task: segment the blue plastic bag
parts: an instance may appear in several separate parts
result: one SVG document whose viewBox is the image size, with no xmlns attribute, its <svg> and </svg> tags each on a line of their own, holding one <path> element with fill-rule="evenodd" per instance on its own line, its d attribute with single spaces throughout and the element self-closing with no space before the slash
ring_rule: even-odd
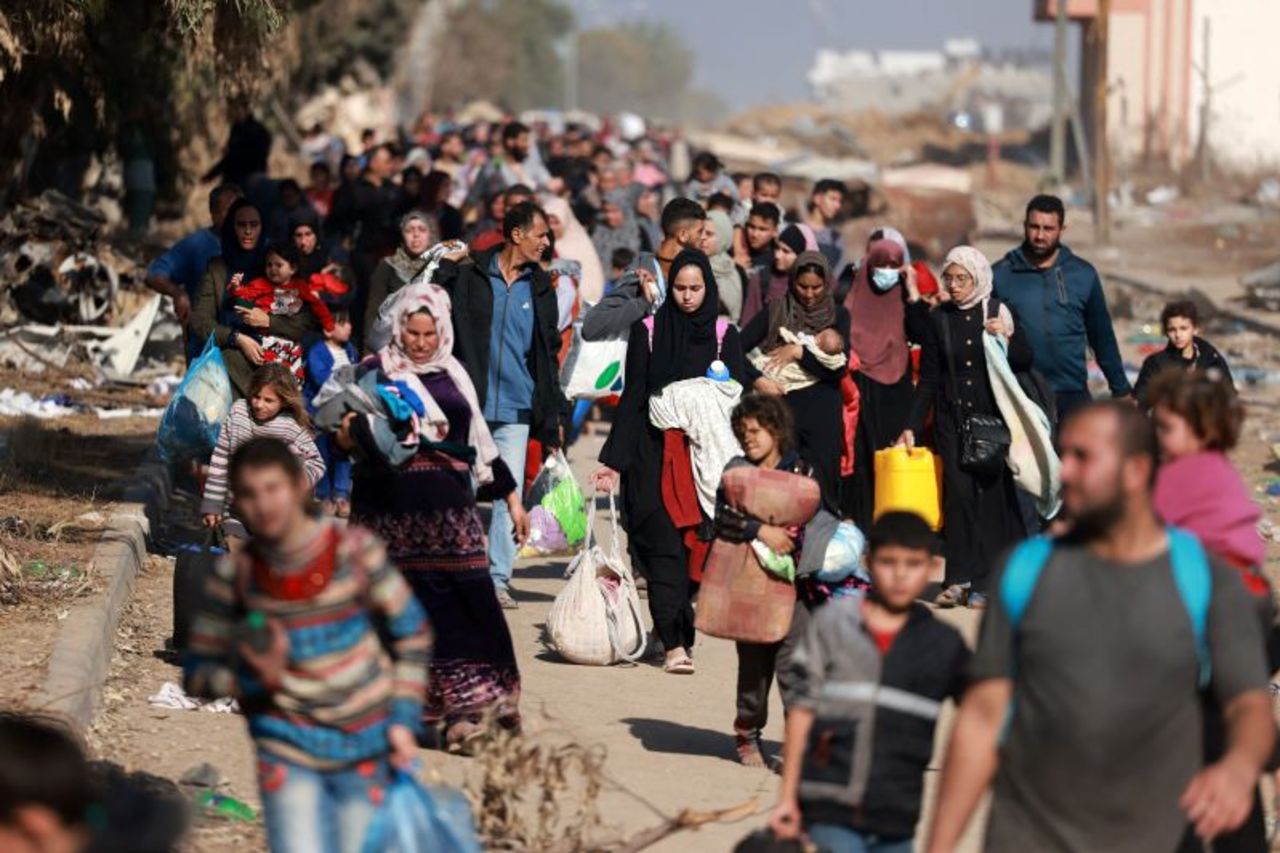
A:
<svg viewBox="0 0 1280 853">
<path fill-rule="evenodd" d="M 182 457 L 204 457 L 209 455 L 216 444 L 221 426 L 228 415 L 235 397 L 219 348 L 211 335 L 199 357 L 189 365 L 185 376 L 168 403 L 158 428 L 157 445 L 162 458 L 169 460 Z"/>
<path fill-rule="evenodd" d="M 477 840 L 469 804 L 459 791 L 449 788 L 426 789 L 411 773 L 396 769 L 382 806 L 375 815 L 367 833 L 362 853 L 482 853 Z"/>
<path fill-rule="evenodd" d="M 869 584 L 870 579 L 863 565 L 863 556 L 866 545 L 866 538 L 857 526 L 847 521 L 843 521 L 838 524 L 828 544 L 821 569 L 815 573 L 815 579 L 822 583 L 831 584 L 843 582 L 852 575 Z"/>
</svg>

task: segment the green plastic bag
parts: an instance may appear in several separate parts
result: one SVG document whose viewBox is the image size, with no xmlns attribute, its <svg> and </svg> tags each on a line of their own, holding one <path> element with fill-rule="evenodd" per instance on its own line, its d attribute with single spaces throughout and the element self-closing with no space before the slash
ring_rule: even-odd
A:
<svg viewBox="0 0 1280 853">
<path fill-rule="evenodd" d="M 587 525 L 586 498 L 573 476 L 568 462 L 562 451 L 557 450 L 547 458 L 526 495 L 525 507 L 529 514 L 530 526 L 530 539 L 519 552 L 520 557 L 551 556 L 575 553 L 586 537 Z"/>
<path fill-rule="evenodd" d="M 570 546 L 578 546 L 586 538 L 587 516 L 584 495 L 571 473 L 549 491 L 539 504 L 557 520 Z M 564 470 L 568 472 L 567 462 Z"/>
<path fill-rule="evenodd" d="M 751 546 L 762 567 L 771 574 L 790 583 L 794 583 L 796 566 L 793 557 L 789 555 L 780 555 L 758 539 L 752 539 Z"/>
</svg>

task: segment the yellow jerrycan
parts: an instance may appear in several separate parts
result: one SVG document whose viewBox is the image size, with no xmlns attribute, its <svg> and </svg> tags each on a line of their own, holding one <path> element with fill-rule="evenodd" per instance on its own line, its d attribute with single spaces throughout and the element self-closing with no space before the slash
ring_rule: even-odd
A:
<svg viewBox="0 0 1280 853">
<path fill-rule="evenodd" d="M 940 528 L 942 520 L 940 486 L 940 460 L 927 448 L 916 447 L 909 451 L 901 446 L 878 450 L 875 455 L 875 489 L 874 514 L 876 518 L 889 511 L 909 511 L 921 516 L 935 531 Z"/>
</svg>

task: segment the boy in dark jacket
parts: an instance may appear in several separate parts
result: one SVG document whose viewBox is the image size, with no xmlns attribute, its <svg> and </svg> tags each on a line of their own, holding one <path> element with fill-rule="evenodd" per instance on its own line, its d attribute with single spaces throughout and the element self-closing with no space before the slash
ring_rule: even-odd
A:
<svg viewBox="0 0 1280 853">
<path fill-rule="evenodd" d="M 811 841 L 824 849 L 909 853 L 923 795 L 923 777 L 932 753 L 935 728 L 943 700 L 959 698 L 969 652 L 957 631 L 935 619 L 920 601 L 939 547 L 935 535 L 918 515 L 890 511 L 875 522 L 868 536 L 871 589 L 869 595 L 835 599 L 816 612 L 791 662 L 796 689 L 786 722 L 782 787 L 769 824 L 779 839 L 797 838 L 803 824 Z"/>
<path fill-rule="evenodd" d="M 1199 370 L 1216 373 L 1230 385 L 1234 385 L 1228 365 L 1219 351 L 1200 336 L 1198 309 L 1194 302 L 1187 300 L 1168 303 L 1161 312 L 1161 325 L 1169 341 L 1164 349 L 1147 357 L 1144 361 L 1134 388 L 1135 397 L 1145 406 L 1146 388 L 1156 376 L 1168 369 Z"/>
</svg>

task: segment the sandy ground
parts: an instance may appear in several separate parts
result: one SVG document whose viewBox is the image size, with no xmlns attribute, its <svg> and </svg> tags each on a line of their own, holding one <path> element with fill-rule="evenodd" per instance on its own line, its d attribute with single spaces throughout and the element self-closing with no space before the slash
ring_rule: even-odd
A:
<svg viewBox="0 0 1280 853">
<path fill-rule="evenodd" d="M 751 830 L 763 824 L 776 794 L 777 776 L 768 771 L 743 769 L 734 761 L 731 728 L 736 660 L 732 643 L 700 636 L 696 650 L 698 673 L 692 677 L 670 676 L 651 664 L 598 668 L 569 665 L 544 648 L 540 638 L 547 610 L 561 586 L 566 559 L 524 562 L 517 568 L 514 585 L 522 607 L 508 615 L 523 677 L 523 703 L 528 737 L 555 743 L 601 744 L 607 749 L 599 838 L 626 836 L 654 825 L 683 808 L 719 810 L 754 801 L 756 814 L 732 824 L 715 824 L 671 837 L 651 849 L 657 851 L 728 850 Z M 190 767 L 205 761 L 215 764 L 226 781 L 223 792 L 257 805 L 253 763 L 242 717 L 191 711 L 172 711 L 149 707 L 146 700 L 165 680 L 179 680 L 179 671 L 162 652 L 171 622 L 171 560 L 152 556 L 142 574 L 120 630 L 103 708 L 91 732 L 91 744 L 99 753 L 131 770 L 142 770 L 175 780 Z M 190 849 L 205 851 L 260 849 L 260 828 L 217 823 L 196 829 Z M 480 773 L 475 761 L 428 750 L 424 755 L 429 774 L 456 786 L 474 782 Z M 584 480 L 601 439 L 588 436 L 570 452 L 573 467 Z M 769 750 L 779 750 L 782 736 L 781 706 L 775 695 L 766 739 Z M 970 612 L 953 612 L 945 617 L 971 632 L 977 623 Z M 607 535 L 606 515 L 597 518 L 598 533 Z"/>
<path fill-rule="evenodd" d="M 672 837 L 650 849 L 661 851 L 725 851 L 764 821 L 776 795 L 777 777 L 768 771 L 749 771 L 734 763 L 731 730 L 736 658 L 732 643 L 700 636 L 696 650 L 698 674 L 692 677 L 668 676 L 652 665 L 593 668 L 568 665 L 542 646 L 542 625 L 551 602 L 562 586 L 566 559 L 521 562 L 513 582 L 522 607 L 508 615 L 523 676 L 523 706 L 528 737 L 538 743 L 598 745 L 607 750 L 598 840 L 625 837 L 654 825 L 684 808 L 717 810 L 754 802 L 753 815 L 728 824 L 717 823 Z M 172 560 L 156 556 L 148 561 L 122 623 L 102 708 L 88 739 L 94 753 L 124 766 L 174 780 L 201 761 L 215 764 L 224 779 L 222 792 L 257 805 L 251 748 L 240 716 L 152 708 L 146 701 L 164 682 L 180 680 L 180 672 L 163 650 L 171 625 Z M 7 639 L 0 651 L 0 701 L 19 702 L 39 685 L 61 608 L 36 602 L 0 607 L 0 630 Z M 1238 267 L 1254 263 L 1254 255 L 1230 257 L 1228 271 L 1215 273 L 1209 260 L 1170 266 L 1155 235 L 1132 244 L 1132 253 L 1093 252 L 1087 239 L 1078 239 L 1085 256 L 1175 290 L 1194 283 L 1221 296 L 1233 296 Z M 1271 446 L 1280 440 L 1280 386 L 1262 385 L 1242 389 L 1251 409 L 1244 442 L 1234 458 L 1271 520 L 1280 519 L 1280 498 L 1265 492 L 1280 476 L 1280 464 Z M 54 521 L 72 511 L 102 506 L 100 489 L 50 489 L 37 477 L 0 483 L 0 518 L 11 513 Z M 261 825 L 213 822 L 198 827 L 187 843 L 192 851 L 234 851 L 263 849 Z M 1226 329 L 1210 337 L 1231 358 L 1280 368 L 1274 340 Z M 476 761 L 427 750 L 424 754 L 428 775 L 454 785 L 475 785 L 482 769 Z M 49 553 L 65 564 L 84 560 L 86 543 L 8 538 L 0 530 L 0 545 L 20 550 L 27 561 Z M 1159 305 L 1138 303 L 1135 319 L 1116 323 L 1127 362 L 1141 363 L 1136 337 Z M 589 435 L 569 453 L 575 469 L 585 481 L 601 439 Z M 939 729 L 939 749 L 927 775 L 929 804 L 952 714 L 948 708 Z M 766 748 L 777 751 L 782 735 L 781 706 L 774 696 Z M 971 612 L 953 611 L 940 614 L 972 639 L 978 621 Z M 110 426 L 75 423 L 69 433 L 95 434 L 104 448 Z M 979 850 L 980 821 L 975 822 L 963 850 Z M 992 240 L 982 247 L 998 258 L 1012 241 Z M 139 445 L 129 442 L 111 451 L 128 457 Z M 1267 567 L 1274 581 L 1280 574 L 1274 555 Z M 603 535 L 609 528 L 602 512 L 597 526 Z M 526 802 L 534 802 L 540 791 L 528 790 Z M 564 794 L 566 808 L 576 795 Z"/>
</svg>

